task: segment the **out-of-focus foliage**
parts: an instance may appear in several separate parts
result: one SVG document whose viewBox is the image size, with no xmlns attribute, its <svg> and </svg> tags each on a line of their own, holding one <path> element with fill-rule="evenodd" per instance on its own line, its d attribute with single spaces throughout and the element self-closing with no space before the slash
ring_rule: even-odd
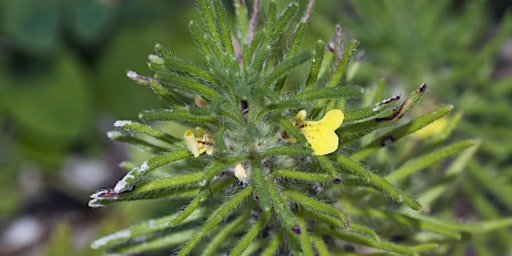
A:
<svg viewBox="0 0 512 256">
<path fill-rule="evenodd" d="M 474 156 L 465 160 L 470 162 L 468 167 L 463 169 L 455 186 L 442 202 L 432 206 L 432 210 L 454 218 L 471 219 L 476 218 L 491 219 L 512 215 L 512 202 L 509 197 L 512 193 L 512 163 L 509 158 L 512 153 L 512 134 L 509 129 L 512 125 L 512 74 L 510 70 L 510 61 L 500 60 L 499 55 L 507 39 L 512 39 L 512 6 L 502 1 L 430 1 L 426 0 L 412 1 L 354 1 L 345 1 L 340 5 L 344 14 L 339 16 L 346 32 L 361 40 L 361 49 L 369 49 L 361 66 L 361 75 L 356 78 L 365 83 L 382 77 L 389 84 L 398 88 L 411 88 L 421 81 L 430 81 L 432 100 L 439 102 L 448 101 L 453 102 L 462 117 L 459 127 L 455 130 L 455 134 L 481 138 L 480 148 Z M 501 255 L 510 250 L 512 237 L 508 231 L 504 230 L 479 237 L 468 247 L 461 246 L 457 252 L 476 251 L 478 255 Z M 422 137 L 423 144 L 432 142 L 434 136 Z M 431 179 L 437 175 L 434 171 L 422 179 Z M 410 151 L 413 155 L 415 146 L 411 146 Z M 393 158 L 395 154 L 383 156 Z M 449 202 L 459 202 L 455 206 Z M 460 115 L 451 118 L 458 119 Z"/>
<path fill-rule="evenodd" d="M 87 195 L 98 187 L 87 187 L 87 182 L 97 176 L 104 183 L 110 182 L 118 169 L 112 153 L 119 155 L 125 154 L 107 142 L 105 131 L 115 119 L 134 117 L 140 109 L 157 106 L 163 103 L 147 89 L 136 85 L 124 77 L 127 69 L 144 69 L 147 54 L 153 47 L 155 42 L 173 42 L 183 55 L 192 58 L 194 52 L 188 40 L 180 40 L 188 34 L 187 23 L 193 13 L 193 4 L 187 1 L 169 1 L 63 0 L 17 0 L 0 2 L 0 191 L 2 198 L 0 205 L 0 238 L 14 225 L 17 217 L 37 215 L 41 227 L 51 226 L 56 217 L 50 215 L 58 211 L 67 219 L 66 211 L 71 211 L 67 201 L 63 202 L 55 194 L 67 196 L 74 204 L 85 206 Z M 92 169 L 81 178 L 73 177 L 80 187 L 68 182 L 76 170 L 82 170 L 85 166 Z M 10 252 L 0 239 L 0 254 Z M 80 214 L 90 216 L 91 212 L 81 210 Z M 74 227 L 72 233 L 76 232 L 76 222 L 68 221 Z M 98 175 L 99 166 L 105 173 Z"/>
<path fill-rule="evenodd" d="M 110 127 L 112 119 L 134 118 L 138 111 L 162 104 L 147 88 L 139 87 L 123 77 L 127 69 L 143 71 L 146 58 L 156 41 L 169 46 L 184 58 L 194 58 L 195 49 L 190 42 L 187 25 L 194 13 L 192 1 L 82 0 L 0 0 L 0 192 L 3 196 L 0 206 L 0 218 L 13 215 L 26 200 L 18 185 L 19 171 L 35 163 L 53 183 L 63 159 L 71 153 L 102 158 L 105 146 L 104 130 Z M 340 20 L 345 34 L 361 41 L 359 49 L 368 52 L 356 79 L 362 84 L 369 84 L 384 76 L 387 85 L 396 86 L 396 91 L 410 91 L 421 82 L 427 81 L 431 89 L 426 100 L 438 102 L 453 102 L 457 111 L 463 111 L 464 115 L 455 133 L 463 137 L 482 137 L 481 144 L 469 169 L 464 171 L 461 180 L 448 198 L 463 201 L 452 211 L 449 203 L 437 208 L 448 216 L 489 219 L 511 214 L 512 204 L 509 197 L 512 174 L 510 159 L 512 153 L 511 114 L 512 90 L 510 73 L 496 71 L 499 63 L 496 56 L 506 37 L 511 35 L 510 19 L 506 19 L 507 1 L 319 1 L 316 5 L 304 44 L 309 45 L 318 38 L 328 39 L 332 34 L 333 23 Z M 484 246 L 491 240 L 501 244 L 495 248 L 506 248 L 507 232 L 501 232 L 497 239 L 492 235 L 473 240 Z M 395 157 L 394 152 L 380 153 L 376 156 L 385 159 Z M 416 149 L 412 142 L 399 150 Z M 454 115 L 447 121 L 455 123 L 460 116 Z M 422 106 L 437 105 L 433 102 L 422 102 Z M 437 174 L 433 172 L 421 178 L 428 179 Z M 467 207 L 463 215 L 460 210 L 461 205 Z"/>
<path fill-rule="evenodd" d="M 0 160 L 2 171 L 0 182 L 2 193 L 16 192 L 14 179 L 17 171 L 25 161 L 30 160 L 42 165 L 42 170 L 54 174 L 67 154 L 100 155 L 104 144 L 104 122 L 122 117 L 133 117 L 142 108 L 161 104 L 148 89 L 137 86 L 122 78 L 127 69 L 143 69 L 147 52 L 152 48 L 155 41 L 167 42 L 171 37 L 177 46 L 183 45 L 184 55 L 190 55 L 191 50 L 186 41 L 179 40 L 182 34 L 188 33 L 185 23 L 191 6 L 183 2 L 181 6 L 160 1 L 143 2 L 135 1 L 118 1 L 50 0 L 46 1 L 18 0 L 0 2 L 1 23 L 0 88 L 0 113 L 2 153 Z M 2 204 L 3 210 L 9 210 L 15 203 Z M 119 98 L 118 91 L 124 94 Z"/>
</svg>

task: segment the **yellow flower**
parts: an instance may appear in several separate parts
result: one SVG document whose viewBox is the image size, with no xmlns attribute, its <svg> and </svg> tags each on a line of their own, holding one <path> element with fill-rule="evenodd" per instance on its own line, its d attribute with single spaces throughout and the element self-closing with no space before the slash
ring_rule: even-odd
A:
<svg viewBox="0 0 512 256">
<path fill-rule="evenodd" d="M 447 125 L 448 121 L 449 121 L 447 117 L 443 117 L 443 118 L 437 120 L 433 122 L 419 130 L 412 134 L 412 136 L 418 139 L 426 139 L 441 133 L 445 128 Z"/>
<path fill-rule="evenodd" d="M 211 134 L 207 132 L 201 127 L 196 127 L 196 130 L 200 138 L 196 138 L 194 134 L 191 130 L 187 130 L 184 135 L 185 143 L 188 150 L 197 158 L 200 154 L 205 153 L 209 155 L 212 155 L 215 148 L 214 147 L 213 139 Z"/>
<path fill-rule="evenodd" d="M 325 155 L 333 152 L 337 150 L 339 142 L 339 138 L 335 132 L 341 125 L 343 123 L 344 115 L 342 111 L 338 109 L 333 109 L 328 111 L 322 119 L 317 121 L 304 121 L 306 114 L 305 110 L 300 110 L 295 119 L 295 124 L 304 135 L 311 146 L 315 155 Z"/>
</svg>

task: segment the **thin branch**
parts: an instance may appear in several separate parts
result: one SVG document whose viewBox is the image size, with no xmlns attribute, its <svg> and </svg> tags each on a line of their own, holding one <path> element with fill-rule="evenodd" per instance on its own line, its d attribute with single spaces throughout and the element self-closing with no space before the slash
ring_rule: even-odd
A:
<svg viewBox="0 0 512 256">
<path fill-rule="evenodd" d="M 342 43 L 343 39 L 342 29 L 340 25 L 338 24 L 336 27 L 336 35 L 335 37 L 337 49 L 336 47 L 336 59 L 334 65 L 333 72 L 337 69 L 341 61 L 343 53 L 343 47 Z"/>
<path fill-rule="evenodd" d="M 236 39 L 237 38 L 232 37 L 232 43 L 236 58 L 237 58 L 239 66 L 242 68 L 244 66 L 244 62 L 240 45 Z"/>
<path fill-rule="evenodd" d="M 254 37 L 255 31 L 260 10 L 260 0 L 255 0 L 253 6 L 253 13 L 252 13 L 249 25 L 249 30 L 247 36 L 247 44 L 250 46 Z"/>
<path fill-rule="evenodd" d="M 306 11 L 304 15 L 301 19 L 302 22 L 306 22 L 309 18 L 313 8 L 315 1 L 316 0 L 310 0 L 310 1 L 307 7 Z"/>
</svg>

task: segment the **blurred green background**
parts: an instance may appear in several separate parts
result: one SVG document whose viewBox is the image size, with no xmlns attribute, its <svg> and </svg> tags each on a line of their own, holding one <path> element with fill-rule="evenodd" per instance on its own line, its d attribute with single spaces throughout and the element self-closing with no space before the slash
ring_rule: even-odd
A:
<svg viewBox="0 0 512 256">
<path fill-rule="evenodd" d="M 87 207 L 88 196 L 99 188 L 111 187 L 123 173 L 117 166 L 119 162 L 138 155 L 122 145 L 109 142 L 105 135 L 116 119 L 136 119 L 138 111 L 166 105 L 149 90 L 127 79 L 125 74 L 128 69 L 143 75 L 151 75 L 145 64 L 155 42 L 165 45 L 180 57 L 193 60 L 198 57 L 188 34 L 188 21 L 197 18 L 193 1 L 77 0 L 6 0 L 0 2 L 0 118 L 0 255 L 70 255 L 103 255 L 88 249 L 88 243 L 99 234 L 166 211 L 151 204 L 144 205 L 146 211 L 140 211 L 140 203 L 93 211 Z M 512 215 L 512 200 L 493 190 L 493 185 L 512 187 L 512 22 L 510 1 L 429 0 L 409 1 L 320 1 L 316 3 L 304 46 L 309 47 L 318 38 L 328 41 L 333 37 L 335 24 L 340 22 L 346 39 L 353 38 L 360 40 L 359 50 L 364 52 L 363 62 L 354 81 L 368 88 L 384 78 L 390 96 L 397 92 L 408 93 L 425 81 L 430 85 L 428 101 L 421 104 L 427 107 L 451 101 L 465 115 L 456 133 L 460 138 L 477 137 L 482 139 L 482 146 L 467 173 L 487 201 L 492 212 L 479 212 L 477 208 L 468 208 L 475 213 L 453 214 L 454 218 L 468 216 L 485 219 Z M 448 205 L 447 210 L 458 210 Z M 303 7 L 308 1 L 299 1 Z"/>
</svg>

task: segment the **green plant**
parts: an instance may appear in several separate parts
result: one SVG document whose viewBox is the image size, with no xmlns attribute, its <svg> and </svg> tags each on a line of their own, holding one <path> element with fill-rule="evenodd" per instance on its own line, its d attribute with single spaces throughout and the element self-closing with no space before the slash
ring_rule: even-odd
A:
<svg viewBox="0 0 512 256">
<path fill-rule="evenodd" d="M 120 120 L 113 125 L 120 129 L 109 134 L 111 138 L 128 143 L 155 156 L 139 164 L 123 163 L 130 172 L 112 188 L 100 191 L 91 196 L 90 207 L 102 207 L 114 202 L 149 199 L 165 199 L 176 211 L 170 215 L 137 224 L 95 241 L 92 247 L 105 248 L 117 253 L 134 253 L 161 248 L 178 251 L 178 255 L 199 254 L 212 256 L 227 251 L 232 255 L 265 255 L 282 254 L 312 255 L 380 253 L 386 255 L 415 255 L 425 252 L 446 253 L 463 235 L 483 232 L 510 225 L 512 219 L 502 219 L 465 225 L 430 216 L 426 210 L 447 190 L 478 146 L 479 141 L 465 140 L 441 147 L 442 140 L 448 136 L 459 119 L 451 118 L 449 127 L 428 144 L 422 145 L 424 151 L 409 156 L 403 148 L 401 157 L 386 158 L 386 149 L 413 145 L 398 140 L 449 114 L 452 105 L 442 105 L 416 118 L 403 118 L 425 95 L 427 85 L 423 84 L 402 101 L 400 95 L 384 98 L 384 84 L 380 83 L 371 95 L 350 82 L 359 64 L 357 60 L 351 64 L 358 43 L 355 39 L 344 43 L 339 25 L 332 43 L 328 47 L 319 39 L 313 49 L 300 50 L 301 45 L 313 4 L 312 0 L 301 15 L 297 3 L 290 3 L 279 15 L 275 2 L 271 1 L 265 14 L 261 14 L 259 1 L 255 1 L 251 11 L 239 0 L 234 3 L 234 31 L 223 6 L 217 1 L 198 0 L 197 4 L 202 21 L 190 23 L 191 33 L 205 62 L 200 65 L 193 64 L 179 58 L 159 44 L 155 47 L 157 54 L 149 56 L 149 66 L 155 73 L 154 77 L 144 77 L 130 71 L 128 76 L 138 82 L 148 85 L 169 104 L 169 108 L 145 111 L 140 114 L 141 122 Z M 441 167 L 440 161 L 461 153 L 454 161 L 444 163 L 445 172 L 437 177 L 436 184 L 427 184 L 413 177 L 429 166 Z M 188 128 L 181 139 L 162 124 L 170 121 L 198 129 L 196 133 Z M 408 187 L 419 196 L 417 200 L 399 187 Z"/>
<path fill-rule="evenodd" d="M 512 33 L 512 11 L 504 8 L 499 16 L 488 7 L 494 3 L 487 1 L 430 1 L 426 0 L 410 1 L 347 1 L 343 3 L 344 16 L 336 13 L 341 18 L 347 32 L 361 40 L 361 48 L 369 50 L 357 78 L 360 83 L 367 83 L 383 77 L 393 86 L 400 88 L 411 88 L 411 82 L 426 79 L 432 86 L 429 102 L 452 101 L 464 117 L 455 131 L 453 137 L 461 136 L 478 137 L 481 142 L 478 152 L 470 160 L 466 168 L 459 174 L 454 187 L 444 195 L 445 199 L 437 204 L 437 212 L 445 218 L 456 219 L 493 219 L 512 215 L 512 201 L 508 195 L 512 194 L 512 171 L 510 159 L 512 152 L 512 134 L 510 130 L 512 119 L 510 114 L 512 91 L 512 75 L 500 61 L 500 51 Z M 479 255 L 503 255 L 511 251 L 512 234 L 505 229 L 479 236 L 470 243 L 459 243 L 460 250 L 475 251 Z M 329 10 L 337 10 L 331 6 Z"/>
</svg>

